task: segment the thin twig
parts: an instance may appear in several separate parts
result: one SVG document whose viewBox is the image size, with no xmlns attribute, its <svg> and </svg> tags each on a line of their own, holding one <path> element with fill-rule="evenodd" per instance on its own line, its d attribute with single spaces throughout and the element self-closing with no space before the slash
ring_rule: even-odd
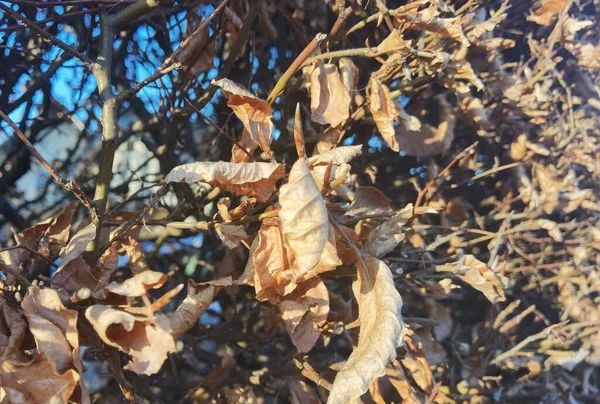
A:
<svg viewBox="0 0 600 404">
<path fill-rule="evenodd" d="M 44 158 L 35 148 L 14 122 L 4 112 L 0 110 L 0 118 L 7 122 L 11 128 L 15 131 L 15 133 L 25 145 L 30 152 L 37 160 L 42 167 L 53 177 L 56 182 L 66 190 L 71 193 L 85 206 L 89 213 L 92 222 L 96 223 L 98 219 L 98 213 L 93 203 L 89 198 L 79 187 L 75 182 L 64 179 Z"/>
<path fill-rule="evenodd" d="M 43 38 L 46 41 L 56 46 L 75 57 L 85 64 L 86 66 L 91 67 L 94 62 L 89 58 L 45 30 L 34 22 L 24 17 L 19 13 L 14 11 L 8 6 L 0 2 L 0 9 L 15 19 L 22 24 L 26 26 Z"/>
</svg>

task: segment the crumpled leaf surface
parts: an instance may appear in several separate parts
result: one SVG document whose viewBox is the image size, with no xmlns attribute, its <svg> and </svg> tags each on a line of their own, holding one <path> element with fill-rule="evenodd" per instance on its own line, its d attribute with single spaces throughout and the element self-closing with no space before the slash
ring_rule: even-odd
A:
<svg viewBox="0 0 600 404">
<path fill-rule="evenodd" d="M 394 151 L 399 151 L 400 147 L 396 139 L 396 131 L 394 125 L 394 121 L 398 121 L 407 131 L 418 131 L 421 127 L 421 123 L 418 118 L 408 115 L 398 103 L 392 99 L 388 87 L 372 76 L 369 82 L 369 107 L 379 131 L 384 139 Z"/>
<path fill-rule="evenodd" d="M 392 211 L 391 206 L 391 200 L 375 187 L 367 186 L 362 186 L 356 189 L 352 203 L 344 215 L 352 217 L 359 215 L 371 215 L 387 213 Z"/>
<path fill-rule="evenodd" d="M 505 301 L 506 299 L 504 292 L 505 282 L 502 276 L 489 269 L 486 264 L 480 261 L 472 255 L 469 254 L 464 256 L 458 261 L 452 264 L 436 266 L 436 270 L 440 272 L 448 272 L 452 273 L 471 286 L 485 295 L 488 300 L 493 303 Z"/>
<path fill-rule="evenodd" d="M 320 327 L 326 322 L 329 311 L 329 298 L 327 288 L 323 282 L 318 276 L 300 284 L 293 293 L 289 295 L 276 306 L 283 320 L 287 331 L 293 343 L 299 351 L 304 353 L 308 352 L 313 348 L 321 333 Z"/>
<path fill-rule="evenodd" d="M 231 249 L 236 247 L 241 244 L 241 240 L 245 239 L 247 236 L 245 229 L 243 225 L 236 225 L 216 223 L 215 226 L 215 230 L 221 240 L 227 247 Z"/>
<path fill-rule="evenodd" d="M 139 297 L 146 294 L 147 291 L 151 289 L 157 289 L 164 285 L 167 282 L 168 278 L 164 273 L 148 270 L 137 274 L 121 283 L 113 282 L 104 288 L 112 293 L 122 296 L 133 297 Z"/>
<path fill-rule="evenodd" d="M 408 204 L 393 217 L 383 223 L 369 233 L 365 245 L 365 250 L 374 257 L 378 258 L 382 257 L 394 249 L 406 236 L 404 227 L 408 221 L 413 217 L 413 204 Z"/>
<path fill-rule="evenodd" d="M 128 266 L 134 274 L 139 273 L 148 269 L 148 265 L 145 259 L 143 249 L 141 245 L 135 238 L 131 237 L 124 237 L 119 240 L 117 252 L 121 255 L 126 253 L 129 259 Z"/>
<path fill-rule="evenodd" d="M 28 324 L 18 310 L 7 302 L 4 297 L 0 297 L 0 360 L 4 360 L 19 363 L 27 360 L 20 350 L 21 344 L 28 328 Z"/>
<path fill-rule="evenodd" d="M 361 324 L 357 346 L 335 378 L 327 403 L 346 403 L 356 399 L 366 392 L 373 381 L 384 375 L 388 364 L 396 357 L 396 350 L 405 332 L 405 327 L 401 316 L 402 300 L 394 284 L 390 269 L 380 260 L 366 256 L 362 256 L 357 263 L 358 277 L 357 286 L 357 298 L 359 309 L 359 317 Z"/>
<path fill-rule="evenodd" d="M 460 17 L 448 18 L 441 18 L 435 15 L 433 8 L 429 8 L 420 11 L 415 15 L 408 13 L 400 13 L 395 16 L 396 21 L 399 25 L 401 29 L 423 30 L 435 33 L 455 40 L 463 45 L 468 47 L 470 43 L 463 31 Z"/>
<path fill-rule="evenodd" d="M 63 305 L 57 292 L 49 288 L 42 289 L 31 287 L 22 303 L 22 307 L 29 324 L 29 329 L 33 335 L 39 352 L 45 354 L 54 364 L 58 373 L 63 374 L 73 368 L 80 376 L 83 370 L 79 355 L 79 336 L 77 328 L 77 311 L 68 309 Z M 78 377 L 81 394 L 81 402 L 86 403 L 90 402 L 83 379 Z"/>
<path fill-rule="evenodd" d="M 325 64 L 319 60 L 316 64 L 310 76 L 311 119 L 315 122 L 325 125 L 328 124 L 335 128 L 349 117 L 349 111 L 351 100 L 348 90 L 342 81 L 336 66 L 332 64 Z"/>
<path fill-rule="evenodd" d="M 438 97 L 438 102 L 440 114 L 440 122 L 436 128 L 428 124 L 422 124 L 420 131 L 401 130 L 396 134 L 395 139 L 399 149 L 411 156 L 426 157 L 444 153 L 450 146 L 454 138 L 455 117 L 449 104 L 442 97 Z"/>
<path fill-rule="evenodd" d="M 102 340 L 109 345 L 115 347 L 131 356 L 132 360 L 123 368 L 139 374 L 151 375 L 157 373 L 161 368 L 169 353 L 175 352 L 175 342 L 171 333 L 170 319 L 164 315 L 159 314 L 152 317 L 144 316 L 139 314 L 135 315 L 123 310 L 119 310 L 103 305 L 91 305 L 85 312 L 86 317 Z"/>
<path fill-rule="evenodd" d="M 271 120 L 272 116 L 272 110 L 269 103 L 258 98 L 244 88 L 228 79 L 221 79 L 212 83 L 221 88 L 224 94 L 228 99 L 227 105 L 232 108 L 237 117 L 241 121 L 248 136 L 245 143 L 252 150 L 259 146 L 266 153 L 271 154 L 270 145 L 272 141 L 272 136 L 273 124 Z"/>
<path fill-rule="evenodd" d="M 80 376 L 72 369 L 60 374 L 56 369 L 51 359 L 44 354 L 40 354 L 33 361 L 23 364 L 18 364 L 5 361 L 0 362 L 0 397 L 3 403 L 22 403 L 26 404 L 49 403 L 69 403 L 80 381 Z"/>
<path fill-rule="evenodd" d="M 68 263 L 80 256 L 85 250 L 87 246 L 96 236 L 96 226 L 92 223 L 91 223 L 76 233 L 69 242 L 66 247 L 62 250 L 60 255 L 61 259 L 61 264 L 57 271 L 61 271 Z"/>
<path fill-rule="evenodd" d="M 281 206 L 279 214 L 283 236 L 295 257 L 295 265 L 302 272 L 306 272 L 316 265 L 321 257 L 327 240 L 328 228 L 328 215 L 324 200 L 319 189 L 312 176 L 305 159 L 300 158 L 291 169 L 287 185 L 281 185 L 279 199 Z"/>
<path fill-rule="evenodd" d="M 165 182 L 184 182 L 188 183 L 205 182 L 215 186 L 218 186 L 227 191 L 240 195 L 256 196 L 260 201 L 264 202 L 273 194 L 275 183 L 285 175 L 284 166 L 275 162 L 266 163 L 262 162 L 244 163 L 230 163 L 219 161 L 221 162 L 199 162 L 182 165 L 174 168 L 165 178 Z"/>
<path fill-rule="evenodd" d="M 347 146 L 337 147 L 317 155 L 311 157 L 308 161 L 308 166 L 313 166 L 318 164 L 329 163 L 339 165 L 349 163 L 353 159 L 361 155 L 362 153 L 362 145 L 357 145 L 355 146 Z"/>
</svg>

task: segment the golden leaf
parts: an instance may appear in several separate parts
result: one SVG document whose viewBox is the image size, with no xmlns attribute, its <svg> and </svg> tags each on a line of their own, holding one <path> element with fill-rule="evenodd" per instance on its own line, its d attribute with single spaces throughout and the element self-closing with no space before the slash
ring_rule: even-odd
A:
<svg viewBox="0 0 600 404">
<path fill-rule="evenodd" d="M 328 124 L 334 127 L 348 119 L 351 100 L 348 90 L 341 80 L 337 67 L 332 64 L 325 64 L 319 60 L 310 75 L 311 85 L 310 89 L 311 107 L 311 119 L 315 122 L 325 125 Z"/>
</svg>

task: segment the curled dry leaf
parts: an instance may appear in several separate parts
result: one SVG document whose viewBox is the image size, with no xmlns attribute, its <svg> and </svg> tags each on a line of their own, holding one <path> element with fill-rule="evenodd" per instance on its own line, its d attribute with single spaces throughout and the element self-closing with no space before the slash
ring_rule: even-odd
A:
<svg viewBox="0 0 600 404">
<path fill-rule="evenodd" d="M 288 295 L 277 305 L 277 309 L 283 320 L 287 331 L 293 343 L 299 351 L 305 353 L 310 351 L 316 343 L 321 332 L 320 328 L 325 324 L 329 311 L 329 298 L 327 288 L 323 282 L 319 277 L 315 277 L 298 285 L 292 294 Z"/>
<path fill-rule="evenodd" d="M 158 314 L 152 317 L 148 317 L 137 314 L 136 315 L 104 305 L 91 305 L 85 312 L 86 317 L 102 340 L 109 345 L 115 347 L 131 356 L 133 360 L 124 368 L 139 374 L 151 375 L 158 372 L 169 354 L 175 352 L 175 343 L 171 331 L 170 321 L 166 316 Z"/>
<path fill-rule="evenodd" d="M 84 252 L 87 246 L 96 236 L 96 226 L 92 223 L 91 223 L 75 234 L 64 249 L 62 250 L 60 255 L 61 259 L 61 264 L 57 271 L 61 271 L 68 263 L 77 258 Z"/>
<path fill-rule="evenodd" d="M 96 265 L 92 267 L 86 263 L 83 258 L 77 257 L 60 268 L 55 274 L 52 279 L 52 288 L 67 296 L 81 289 L 88 289 L 93 297 L 102 298 L 106 298 L 106 292 L 104 289 L 109 283 L 111 274 L 116 270 L 116 265 L 112 266 L 108 266 Z"/>
<path fill-rule="evenodd" d="M 270 145 L 272 141 L 272 134 L 273 124 L 271 120 L 272 116 L 272 110 L 269 103 L 258 98 L 244 88 L 227 79 L 222 79 L 217 81 L 213 81 L 213 84 L 221 88 L 224 94 L 228 99 L 227 105 L 231 108 L 242 123 L 247 134 L 249 136 L 244 143 L 253 150 L 259 146 L 266 153 L 271 154 Z"/>
<path fill-rule="evenodd" d="M 148 265 L 145 259 L 143 249 L 141 245 L 135 238 L 131 237 L 123 237 L 117 244 L 117 252 L 121 255 L 126 253 L 129 259 L 128 266 L 134 274 L 140 273 L 148 269 Z"/>
<path fill-rule="evenodd" d="M 351 98 L 353 94 L 357 91 L 359 76 L 359 70 L 349 57 L 341 57 L 338 62 L 341 75 L 342 82 L 350 94 Z"/>
<path fill-rule="evenodd" d="M 337 165 L 340 165 L 348 163 L 353 159 L 361 155 L 362 153 L 362 145 L 358 145 L 354 146 L 347 146 L 337 147 L 312 157 L 308 161 L 308 165 L 313 166 L 319 164 L 329 163 Z"/>
<path fill-rule="evenodd" d="M 539 8 L 538 8 L 527 17 L 527 20 L 534 22 L 540 25 L 549 26 L 556 19 L 557 15 L 568 7 L 572 4 L 572 0 L 541 0 L 541 4 Z"/>
<path fill-rule="evenodd" d="M 214 67 L 213 43 L 209 35 L 209 27 L 206 23 L 200 33 L 192 37 L 191 41 L 184 46 L 176 58 L 177 62 L 181 63 L 183 71 L 192 75 L 196 76 L 209 70 Z M 187 27 L 188 29 L 187 36 L 189 39 L 197 27 L 194 23 L 197 17 L 195 13 L 189 12 L 187 18 Z M 200 22 L 202 25 L 204 22 Z"/>
<path fill-rule="evenodd" d="M 396 52 L 405 52 L 410 50 L 410 42 L 403 39 L 398 29 L 394 29 L 377 47 L 377 54 L 380 54 Z"/>
<path fill-rule="evenodd" d="M 386 213 L 392 211 L 391 204 L 391 200 L 388 198 L 380 191 L 376 188 L 368 186 L 361 186 L 356 191 L 354 195 L 354 199 L 351 204 L 345 215 L 350 217 L 360 215 L 372 215 Z"/>
<path fill-rule="evenodd" d="M 183 334 L 194 326 L 201 315 L 208 308 L 219 291 L 224 287 L 234 284 L 231 277 L 226 277 L 215 281 L 202 283 L 196 283 L 191 280 L 188 283 L 187 297 L 183 301 L 174 313 L 169 315 L 172 339 L 178 340 Z M 238 282 L 235 284 L 241 284 L 244 282 Z"/>
<path fill-rule="evenodd" d="M 287 184 L 281 186 L 279 200 L 281 207 L 279 214 L 283 236 L 295 257 L 294 265 L 302 272 L 306 272 L 315 266 L 321 258 L 327 239 L 328 229 L 328 216 L 323 197 L 309 170 L 306 160 L 301 158 L 292 167 Z"/>
<path fill-rule="evenodd" d="M 215 230 L 221 240 L 227 247 L 231 249 L 239 246 L 242 240 L 248 237 L 248 236 L 243 225 L 236 225 L 216 223 L 215 226 Z"/>
<path fill-rule="evenodd" d="M 70 203 L 55 216 L 49 218 L 37 224 L 18 233 L 16 237 L 19 244 L 33 248 L 39 243 L 42 238 L 47 240 L 49 246 L 50 254 L 54 255 L 58 254 L 61 248 L 64 247 L 68 240 L 73 216 L 78 204 L 75 201 Z"/>
<path fill-rule="evenodd" d="M 80 380 L 80 375 L 72 369 L 60 374 L 51 359 L 44 354 L 40 354 L 32 361 L 25 363 L 14 363 L 6 361 L 0 362 L 0 398 L 2 403 L 22 403 L 26 404 L 41 403 L 70 403 Z M 78 399 L 72 402 L 90 402 Z"/>
<path fill-rule="evenodd" d="M 165 179 L 166 182 L 184 182 L 188 183 L 205 182 L 215 186 L 218 186 L 227 191 L 240 195 L 254 196 L 263 202 L 269 199 L 273 193 L 276 182 L 285 175 L 284 166 L 274 162 L 266 163 L 262 162 L 246 163 L 230 163 L 222 162 L 199 162 L 187 164 L 176 167 L 169 173 Z"/>
<path fill-rule="evenodd" d="M 130 278 L 126 279 L 123 283 L 113 282 L 105 288 L 107 290 L 112 293 L 122 296 L 131 297 L 139 297 L 145 295 L 149 289 L 157 289 L 163 286 L 167 282 L 168 278 L 164 273 L 148 270 L 137 274 Z"/>
<path fill-rule="evenodd" d="M 382 261 L 368 256 L 363 256 L 357 261 L 358 279 L 358 291 L 357 298 L 359 310 L 359 319 L 361 324 L 357 346 L 335 378 L 327 403 L 346 403 L 356 399 L 366 392 L 373 381 L 385 374 L 387 365 L 396 357 L 396 350 L 405 332 L 405 327 L 401 317 L 402 300 L 394 284 L 390 270 Z"/>
<path fill-rule="evenodd" d="M 451 107 L 443 97 L 438 97 L 438 102 L 440 113 L 440 122 L 436 129 L 428 124 L 422 125 L 420 131 L 406 131 L 400 130 L 396 135 L 395 139 L 398 145 L 399 149 L 405 152 L 410 156 L 425 157 L 441 154 L 448 150 L 454 138 L 455 118 Z"/>
<path fill-rule="evenodd" d="M 11 306 L 3 297 L 0 297 L 0 361 L 8 361 L 16 363 L 22 363 L 28 361 L 20 349 L 22 341 L 25 336 L 28 326 L 26 321 L 16 308 Z"/>
<path fill-rule="evenodd" d="M 29 324 L 29 328 L 35 340 L 38 351 L 44 354 L 48 359 L 52 361 L 58 373 L 62 374 L 73 369 L 80 375 L 82 374 L 82 365 L 79 354 L 79 337 L 77 327 L 77 311 L 65 308 L 60 299 L 59 295 L 52 289 L 42 289 L 31 287 L 22 303 L 22 307 Z M 80 402 L 89 404 L 90 400 L 83 380 L 80 376 L 78 380 L 80 389 Z"/>
<path fill-rule="evenodd" d="M 463 256 L 459 261 L 451 264 L 436 266 L 436 270 L 440 272 L 446 272 L 453 273 L 462 280 L 485 295 L 488 300 L 493 303 L 501 302 L 506 300 L 504 292 L 504 288 L 506 282 L 501 275 L 488 268 L 486 264 L 480 261 L 471 254 Z"/>
<path fill-rule="evenodd" d="M 399 151 L 400 148 L 396 139 L 396 134 L 394 126 L 394 121 L 398 121 L 406 130 L 413 131 L 418 131 L 421 127 L 421 123 L 416 117 L 408 115 L 397 102 L 392 99 L 388 88 L 375 77 L 371 77 L 369 84 L 369 107 L 379 131 L 384 139 L 394 151 Z"/>
<path fill-rule="evenodd" d="M 324 132 L 318 141 L 313 152 L 313 156 L 335 148 L 340 142 L 344 135 L 344 131 L 341 124 L 340 126 L 334 127 L 328 127 Z"/>
<path fill-rule="evenodd" d="M 365 245 L 365 250 L 374 257 L 378 258 L 382 257 L 394 249 L 406 236 L 404 227 L 408 221 L 413 217 L 413 205 L 409 204 L 401 210 L 393 217 L 383 223 L 369 233 Z"/>
<path fill-rule="evenodd" d="M 349 111 L 351 100 L 348 90 L 341 80 L 337 67 L 332 64 L 325 64 L 319 60 L 316 64 L 310 76 L 311 84 L 310 88 L 311 106 L 311 119 L 315 122 L 325 125 L 328 124 L 335 127 L 346 120 L 349 116 Z"/>
</svg>

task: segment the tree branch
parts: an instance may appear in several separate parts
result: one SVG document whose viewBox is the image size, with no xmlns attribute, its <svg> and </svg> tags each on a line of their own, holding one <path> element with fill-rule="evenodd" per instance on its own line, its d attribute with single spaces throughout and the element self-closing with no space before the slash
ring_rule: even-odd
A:
<svg viewBox="0 0 600 404">
<path fill-rule="evenodd" d="M 91 59 L 84 55 L 80 52 L 63 42 L 53 35 L 49 33 L 34 22 L 26 18 L 8 6 L 0 2 L 0 9 L 36 33 L 47 41 L 58 47 L 67 53 L 75 57 L 89 67 L 94 63 Z"/>
</svg>

